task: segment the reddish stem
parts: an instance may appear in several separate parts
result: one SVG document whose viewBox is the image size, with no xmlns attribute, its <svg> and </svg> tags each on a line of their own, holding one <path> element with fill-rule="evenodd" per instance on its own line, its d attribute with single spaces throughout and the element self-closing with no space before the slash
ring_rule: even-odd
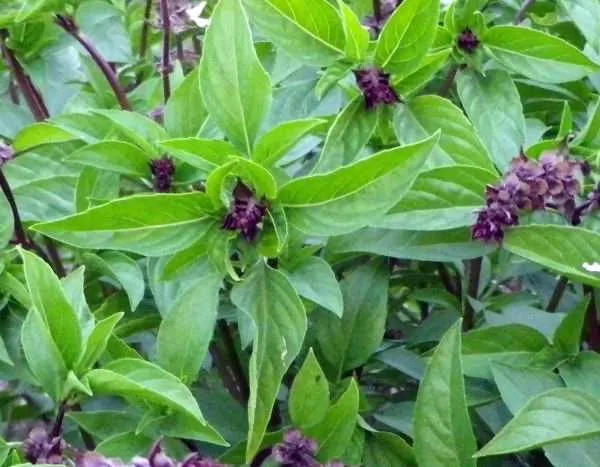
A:
<svg viewBox="0 0 600 467">
<path fill-rule="evenodd" d="M 161 65 L 161 70 L 163 82 L 163 86 L 164 102 L 167 102 L 171 94 L 170 77 L 171 68 L 170 57 L 170 32 L 171 27 L 170 22 L 170 18 L 168 4 L 168 0 L 160 0 L 160 9 L 163 31 L 162 56 Z"/>
</svg>

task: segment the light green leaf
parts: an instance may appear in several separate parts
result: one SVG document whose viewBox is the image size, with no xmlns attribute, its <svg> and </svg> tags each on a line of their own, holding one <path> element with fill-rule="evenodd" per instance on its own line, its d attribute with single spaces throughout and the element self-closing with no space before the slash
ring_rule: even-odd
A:
<svg viewBox="0 0 600 467">
<path fill-rule="evenodd" d="M 230 143 L 225 141 L 196 138 L 180 138 L 161 141 L 160 144 L 171 155 L 195 167 L 205 170 L 209 172 L 218 166 L 225 164 L 231 155 L 239 155 L 239 151 Z"/>
<path fill-rule="evenodd" d="M 370 157 L 328 173 L 297 178 L 281 187 L 278 200 L 285 206 L 290 225 L 305 233 L 326 236 L 344 234 L 373 223 L 398 202 L 410 188 L 413 182 L 426 161 L 439 136 L 437 134 L 423 141 L 403 147 L 382 151 Z"/>
<path fill-rule="evenodd" d="M 558 4 L 563 12 L 570 17 L 592 47 L 595 51 L 600 51 L 600 32 L 597 27 L 600 22 L 600 3 L 596 0 L 558 0 Z"/>
<path fill-rule="evenodd" d="M 566 362 L 559 367 L 559 373 L 561 377 L 565 382 L 568 387 L 584 391 L 597 397 L 600 397 L 600 355 L 590 351 L 580 352 L 578 356 Z"/>
<path fill-rule="evenodd" d="M 558 388 L 543 393 L 528 402 L 502 430 L 487 444 L 475 454 L 476 458 L 524 451 L 562 441 L 578 439 L 600 434 L 600 399 L 576 389 Z"/>
<path fill-rule="evenodd" d="M 553 343 L 557 350 L 568 355 L 576 355 L 580 352 L 583 329 L 590 298 L 583 300 L 572 310 L 565 316 L 556 330 L 553 337 Z"/>
<path fill-rule="evenodd" d="M 20 250 L 23 261 L 23 265 L 26 282 L 32 301 L 33 306 L 43 320 L 66 365 L 70 369 L 76 364 L 82 351 L 82 339 L 80 325 L 75 311 L 67 299 L 59 280 L 48 264 L 36 255 L 25 250 Z"/>
<path fill-rule="evenodd" d="M 9 204 L 3 192 L 0 195 L 0 248 L 6 246 L 11 239 L 13 235 L 14 225 L 14 218 Z"/>
<path fill-rule="evenodd" d="M 145 286 L 143 273 L 137 262 L 128 256 L 118 251 L 108 251 L 97 254 L 85 253 L 83 256 L 84 262 L 99 272 L 116 281 L 121 285 L 127 294 L 130 303 L 131 311 L 135 311 L 144 296 Z"/>
<path fill-rule="evenodd" d="M 487 185 L 495 183 L 499 178 L 496 174 L 487 170 L 472 166 L 454 165 L 456 166 L 441 167 L 421 173 L 415 181 L 411 189 L 398 204 L 389 211 L 381 220 L 376 222 L 374 226 L 384 228 L 402 230 L 437 231 L 473 225 L 478 212 L 485 204 L 484 196 Z"/>
<path fill-rule="evenodd" d="M 326 120 L 309 118 L 311 119 L 296 120 L 283 123 L 275 127 L 265 134 L 257 143 L 251 158 L 256 162 L 266 167 L 274 165 L 306 135 L 317 127 L 325 123 Z"/>
<path fill-rule="evenodd" d="M 328 131 L 324 146 L 318 161 L 312 172 L 314 174 L 329 172 L 358 160 L 361 152 L 368 143 L 377 126 L 380 111 L 370 111 L 366 109 L 363 96 L 359 95 L 348 104 L 339 114 Z"/>
<path fill-rule="evenodd" d="M 439 20 L 440 0 L 404 0 L 386 23 L 379 37 L 375 51 L 375 65 L 392 73 L 406 73 L 416 70 L 431 47 L 436 36 L 432 33 Z"/>
<path fill-rule="evenodd" d="M 96 204 L 98 204 L 98 200 L 111 200 L 117 198 L 119 194 L 119 186 L 120 178 L 119 173 L 103 171 L 89 167 L 85 167 L 81 172 L 76 184 L 75 195 L 75 202 L 76 212 L 84 211 Z"/>
<path fill-rule="evenodd" d="M 483 38 L 483 43 L 490 51 L 497 60 L 510 69 L 529 78 L 546 83 L 562 83 L 578 80 L 592 73 L 600 70 L 600 66 L 592 61 L 578 49 L 564 40 L 541 31 L 523 27 L 503 25 L 489 28 Z"/>
<path fill-rule="evenodd" d="M 77 366 L 78 371 L 81 372 L 87 370 L 92 367 L 105 351 L 109 340 L 115 327 L 124 314 L 122 313 L 117 313 L 98 322 L 90 334 L 87 340 L 85 349 Z"/>
<path fill-rule="evenodd" d="M 55 402 L 61 401 L 63 394 L 63 388 L 67 375 L 68 371 L 62 356 L 40 312 L 33 307 L 28 313 L 23 324 L 21 332 L 21 341 L 24 355 L 30 370 L 40 385 Z"/>
<path fill-rule="evenodd" d="M 183 82 L 176 88 L 167 102 L 164 112 L 164 121 L 165 127 L 170 136 L 174 138 L 179 137 L 194 137 L 198 135 L 202 126 L 206 121 L 208 115 L 206 110 L 200 93 L 199 74 L 199 66 L 187 75 Z"/>
<path fill-rule="evenodd" d="M 326 0 L 312 0 L 309 4 L 304 0 L 242 0 L 252 21 L 266 38 L 291 56 L 314 66 L 326 66 L 341 58 L 344 53 L 346 43 L 343 25 L 340 17 L 333 5 Z"/>
<path fill-rule="evenodd" d="M 80 213 L 57 221 L 33 225 L 33 229 L 48 236 L 80 248 L 101 249 L 119 249 L 149 256 L 162 256 L 175 253 L 194 243 L 204 230 L 212 225 L 212 220 L 207 215 L 214 208 L 204 193 L 186 193 L 184 194 L 153 194 L 132 196 L 115 200 Z"/>
<path fill-rule="evenodd" d="M 416 467 L 416 462 L 413 450 L 409 444 L 401 437 L 395 434 L 386 432 L 374 432 L 372 433 L 367 433 L 365 446 L 364 461 L 365 465 L 372 466 Z"/>
<path fill-rule="evenodd" d="M 350 379 L 348 387 L 331 407 L 322 421 L 316 425 L 305 429 L 305 432 L 308 437 L 317 441 L 319 448 L 317 456 L 319 460 L 324 462 L 341 457 L 344 453 L 350 442 L 355 429 L 358 417 L 359 399 L 359 388 L 354 378 Z"/>
<path fill-rule="evenodd" d="M 402 143 L 412 143 L 434 134 L 438 130 L 442 130 L 438 144 L 434 150 L 428 165 L 433 167 L 454 164 L 470 165 L 493 170 L 493 164 L 490 160 L 487 150 L 477 135 L 472 125 L 467 119 L 459 108 L 450 101 L 438 96 L 429 95 L 418 97 L 398 106 L 394 119 L 394 129 L 398 140 Z"/>
<path fill-rule="evenodd" d="M 320 366 L 318 361 L 311 348 L 300 370 L 297 374 L 291 387 L 289 399 L 289 410 L 291 419 L 294 425 L 303 428 L 309 427 L 322 421 L 325 417 L 329 408 L 329 387 L 327 379 Z"/>
<path fill-rule="evenodd" d="M 272 98 L 271 83 L 268 73 L 264 70 L 256 54 L 246 14 L 239 0 L 221 0 L 211 15 L 211 23 L 205 35 L 203 51 L 200 67 L 200 91 L 208 112 L 234 145 L 250 156 L 259 129 L 270 108 Z"/>
<path fill-rule="evenodd" d="M 17 152 L 24 152 L 41 145 L 65 142 L 77 139 L 73 134 L 54 125 L 46 122 L 39 123 L 35 123 L 25 128 L 16 135 L 12 145 L 14 150 Z"/>
<path fill-rule="evenodd" d="M 315 324 L 314 328 L 318 345 L 318 355 L 323 357 L 322 361 L 332 378 L 338 380 L 345 371 L 353 369 L 365 363 L 377 349 L 383 338 L 387 316 L 388 286 L 389 277 L 387 265 L 382 261 L 375 261 L 357 268 L 350 275 L 341 282 L 344 304 L 344 312 L 341 318 L 331 313 L 320 310 L 314 312 Z"/>
<path fill-rule="evenodd" d="M 111 171 L 125 175 L 141 177 L 150 176 L 150 169 L 149 164 L 152 158 L 153 154 L 148 154 L 132 144 L 120 141 L 103 141 L 98 143 L 85 146 L 71 154 L 65 160 L 76 163 L 102 170 Z"/>
<path fill-rule="evenodd" d="M 341 317 L 343 312 L 343 298 L 340 287 L 334 272 L 326 261 L 319 257 L 311 256 L 298 264 L 294 264 L 289 270 L 281 270 L 288 278 L 301 297 L 306 298 L 331 311 L 339 317 Z"/>
<path fill-rule="evenodd" d="M 567 226 L 551 225 L 529 225 L 512 228 L 508 231 L 503 245 L 508 251 L 549 268 L 574 280 L 597 287 L 600 286 L 600 275 L 587 271 L 584 265 L 589 265 L 598 261 L 600 257 L 600 234 L 589 230 Z"/>
<path fill-rule="evenodd" d="M 406 75 L 397 75 L 393 77 L 393 85 L 396 91 L 403 97 L 407 97 L 424 87 L 446 63 L 450 55 L 451 49 L 445 49 L 437 52 L 433 52 L 427 55 L 416 70 Z"/>
<path fill-rule="evenodd" d="M 476 463 L 472 457 L 477 448 L 468 413 L 460 354 L 461 350 L 461 324 L 460 319 L 444 336 L 437 346 L 418 391 L 414 421 L 414 448 L 418 465 L 436 467 L 475 467 Z"/>
<path fill-rule="evenodd" d="M 338 6 L 341 11 L 342 21 L 346 39 L 345 54 L 348 59 L 355 61 L 359 61 L 365 58 L 369 44 L 369 30 L 361 24 L 360 20 L 351 7 L 346 4 L 343 0 L 338 0 Z"/>
<path fill-rule="evenodd" d="M 485 78 L 472 71 L 460 71 L 457 77 L 458 91 L 462 105 L 474 126 L 479 136 L 487 147 L 494 162 L 502 173 L 508 169 L 511 160 L 519 155 L 520 148 L 525 144 L 525 121 L 520 96 L 514 83 L 508 74 L 499 70 L 487 71 Z"/>
<path fill-rule="evenodd" d="M 188 384 L 195 380 L 206 356 L 216 322 L 219 299 L 219 291 L 223 278 L 218 274 L 206 275 L 197 283 L 187 289 L 184 294 L 180 296 L 160 325 L 157 340 L 157 363 L 162 367 Z"/>
<path fill-rule="evenodd" d="M 252 355 L 250 361 L 250 374 L 249 429 L 246 456 L 249 461 L 258 452 L 268 424 L 273 406 L 284 374 L 299 352 L 306 332 L 307 322 L 304 308 L 293 287 L 282 273 L 263 264 L 258 264 L 245 274 L 243 282 L 233 287 L 231 298 L 233 303 L 253 319 L 256 329 Z"/>
<path fill-rule="evenodd" d="M 126 358 L 111 362 L 101 369 L 94 369 L 87 374 L 87 378 L 94 393 L 101 394 L 117 395 L 126 398 L 131 398 L 161 407 L 168 408 L 191 417 L 203 424 L 206 423 L 198 405 L 190 391 L 178 378 L 149 362 L 143 360 Z"/>
</svg>

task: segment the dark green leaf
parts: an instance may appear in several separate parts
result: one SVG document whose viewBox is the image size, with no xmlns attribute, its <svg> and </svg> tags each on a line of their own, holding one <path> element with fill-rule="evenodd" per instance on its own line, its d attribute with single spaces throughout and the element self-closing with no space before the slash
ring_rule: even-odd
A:
<svg viewBox="0 0 600 467">
<path fill-rule="evenodd" d="M 311 348 L 300 370 L 296 376 L 292 385 L 289 398 L 289 408 L 290 416 L 294 425 L 303 428 L 312 426 L 322 421 L 325 417 L 329 408 L 329 387 L 327 379 L 320 366 Z"/>
</svg>

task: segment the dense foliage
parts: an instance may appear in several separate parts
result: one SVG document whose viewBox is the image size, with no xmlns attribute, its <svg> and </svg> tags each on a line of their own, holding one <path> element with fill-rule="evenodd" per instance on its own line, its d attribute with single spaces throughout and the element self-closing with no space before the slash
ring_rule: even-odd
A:
<svg viewBox="0 0 600 467">
<path fill-rule="evenodd" d="M 319 466 L 418 467 L 533 466 L 587 467 L 600 466 L 600 295 L 600 166 L 600 0 L 211 0 L 0 0 L 0 356 L 0 465 L 61 464 L 85 467 Z"/>
</svg>

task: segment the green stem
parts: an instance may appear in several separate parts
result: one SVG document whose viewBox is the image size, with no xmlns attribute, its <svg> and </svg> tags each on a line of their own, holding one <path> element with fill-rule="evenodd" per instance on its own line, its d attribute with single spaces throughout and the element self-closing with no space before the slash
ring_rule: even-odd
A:
<svg viewBox="0 0 600 467">
<path fill-rule="evenodd" d="M 554 312 L 556 311 L 565 291 L 568 284 L 568 279 L 562 275 L 557 282 L 551 297 L 546 308 L 548 312 Z"/>
</svg>

